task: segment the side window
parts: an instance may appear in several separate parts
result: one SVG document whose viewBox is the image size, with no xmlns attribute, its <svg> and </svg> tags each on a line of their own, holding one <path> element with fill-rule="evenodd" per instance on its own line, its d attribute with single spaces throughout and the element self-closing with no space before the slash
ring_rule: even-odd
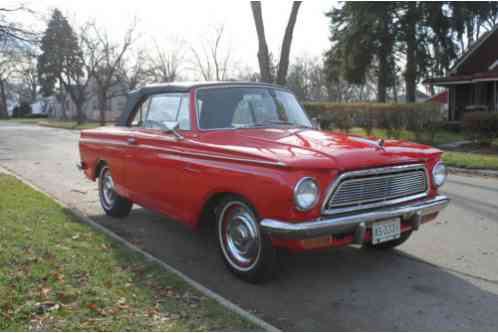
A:
<svg viewBox="0 0 498 333">
<path fill-rule="evenodd" d="M 180 107 L 181 103 L 181 96 L 175 95 L 155 95 L 157 96 L 152 96 L 148 110 L 145 118 L 144 125 L 145 128 L 161 128 L 162 123 L 170 121 L 176 121 Z"/>
<path fill-rule="evenodd" d="M 131 127 L 143 127 L 144 117 L 147 111 L 150 102 L 150 98 L 147 98 L 138 108 L 138 109 L 131 123 Z"/>
<path fill-rule="evenodd" d="M 135 115 L 131 124 L 132 127 L 139 127 L 153 129 L 161 129 L 163 122 L 176 121 L 179 123 L 180 130 L 191 130 L 189 94 L 162 94 L 148 97 L 139 107 Z"/>
<path fill-rule="evenodd" d="M 178 115 L 177 120 L 179 123 L 179 128 L 182 130 L 191 130 L 190 111 L 190 102 L 189 95 L 182 95 L 180 109 Z"/>
</svg>

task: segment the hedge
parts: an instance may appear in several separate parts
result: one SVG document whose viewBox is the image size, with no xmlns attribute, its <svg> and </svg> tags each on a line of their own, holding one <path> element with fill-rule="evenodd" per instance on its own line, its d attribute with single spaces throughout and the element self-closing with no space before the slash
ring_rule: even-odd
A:
<svg viewBox="0 0 498 333">
<path fill-rule="evenodd" d="M 493 140 L 498 137 L 498 114 L 494 112 L 478 111 L 480 112 L 469 112 L 464 115 L 463 124 L 466 136 L 471 140 L 477 143 L 481 146 L 488 146 L 492 144 Z"/>
<path fill-rule="evenodd" d="M 418 140 L 422 141 L 424 136 L 428 136 L 428 140 L 432 142 L 437 131 L 441 126 L 445 115 L 441 110 L 440 105 L 429 103 L 338 103 L 308 102 L 303 106 L 310 117 L 319 119 L 322 128 L 327 129 L 338 129 L 346 132 L 350 131 L 352 127 L 360 127 L 365 129 L 369 136 L 374 128 L 386 129 L 388 137 L 399 138 L 402 131 L 406 129 L 414 132 Z"/>
</svg>

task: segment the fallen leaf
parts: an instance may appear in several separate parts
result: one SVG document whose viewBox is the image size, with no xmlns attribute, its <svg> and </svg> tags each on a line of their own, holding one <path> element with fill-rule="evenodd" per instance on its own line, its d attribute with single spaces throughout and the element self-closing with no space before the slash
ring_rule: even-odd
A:
<svg viewBox="0 0 498 333">
<path fill-rule="evenodd" d="M 39 314 L 43 314 L 50 311 L 54 311 L 59 309 L 60 307 L 60 305 L 56 303 L 52 302 L 46 302 L 42 303 L 36 303 L 35 306 L 37 308 L 36 312 Z"/>
<path fill-rule="evenodd" d="M 50 293 L 52 289 L 47 287 L 48 288 L 42 288 L 40 292 L 41 296 L 46 299 L 47 298 L 49 293 Z"/>
<path fill-rule="evenodd" d="M 58 281 L 58 282 L 62 284 L 63 282 L 64 284 L 64 275 L 58 272 L 54 272 L 50 275 L 52 275 L 54 279 Z"/>
<path fill-rule="evenodd" d="M 92 310 L 96 311 L 97 309 L 97 305 L 94 303 L 90 303 L 92 304 L 88 304 L 87 307 Z"/>
</svg>

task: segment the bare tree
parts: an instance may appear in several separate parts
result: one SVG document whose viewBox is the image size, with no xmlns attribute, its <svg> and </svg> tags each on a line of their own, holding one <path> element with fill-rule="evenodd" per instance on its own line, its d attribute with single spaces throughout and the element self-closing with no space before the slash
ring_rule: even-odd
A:
<svg viewBox="0 0 498 333">
<path fill-rule="evenodd" d="M 17 71 L 22 49 L 26 49 L 31 48 L 31 44 L 37 41 L 37 34 L 24 26 L 19 20 L 12 19 L 14 13 L 34 13 L 29 9 L 20 3 L 20 5 L 8 7 L 0 7 L 0 118 L 8 117 L 7 106 L 7 97 L 8 93 L 7 88 L 9 78 Z"/>
<path fill-rule="evenodd" d="M 178 80 L 180 71 L 185 63 L 184 42 L 176 40 L 171 43 L 172 46 L 168 48 L 160 47 L 155 41 L 155 50 L 148 58 L 147 64 L 148 62 L 147 74 L 152 81 L 157 82 L 170 82 Z"/>
<path fill-rule="evenodd" d="M 15 71 L 18 77 L 21 89 L 20 94 L 27 100 L 31 103 L 35 102 L 38 92 L 38 74 L 36 62 L 36 55 L 33 49 L 29 49 L 23 50 Z"/>
<path fill-rule="evenodd" d="M 127 54 L 135 40 L 136 21 L 135 20 L 125 33 L 121 42 L 116 42 L 111 39 L 107 32 L 98 28 L 94 23 L 89 26 L 90 34 L 86 35 L 83 41 L 89 51 L 89 61 L 92 65 L 92 71 L 90 74 L 91 78 L 95 80 L 97 88 L 97 96 L 99 112 L 99 118 L 101 125 L 105 125 L 106 119 L 106 112 L 108 105 L 108 100 L 110 97 L 111 88 L 116 84 L 120 68 L 123 68 L 123 63 Z"/>
<path fill-rule="evenodd" d="M 294 29 L 296 21 L 299 8 L 301 4 L 301 1 L 294 1 L 292 7 L 290 15 L 283 39 L 279 63 L 277 77 L 277 83 L 284 85 L 286 82 L 286 78 L 288 69 L 289 61 L 289 57 L 292 39 Z"/>
<path fill-rule="evenodd" d="M 270 57 L 265 35 L 264 24 L 262 16 L 261 1 L 251 1 L 251 6 L 256 27 L 258 39 L 258 59 L 260 70 L 261 81 L 271 83 L 273 79 L 270 67 Z"/>
<path fill-rule="evenodd" d="M 231 51 L 229 47 L 228 48 L 223 46 L 224 27 L 225 26 L 221 25 L 214 28 L 212 37 L 205 38 L 203 42 L 200 45 L 200 49 L 197 49 L 191 46 L 191 50 L 194 60 L 194 66 L 198 71 L 204 80 L 209 81 L 215 80 L 220 81 L 226 80 L 228 76 L 231 59 Z"/>
<path fill-rule="evenodd" d="M 65 92 L 70 97 L 76 108 L 77 120 L 78 124 L 83 123 L 86 119 L 84 111 L 84 107 L 88 101 L 88 89 L 92 75 L 95 69 L 96 63 L 92 61 L 93 49 L 89 47 L 87 41 L 89 38 L 89 25 L 88 23 L 82 26 L 78 35 L 78 42 L 80 50 L 74 56 L 70 57 L 66 60 L 59 80 Z M 65 109 L 65 101 L 62 99 L 62 108 Z"/>
<path fill-rule="evenodd" d="M 272 82 L 274 79 L 271 73 L 270 54 L 267 46 L 262 15 L 261 1 L 251 1 L 251 7 L 255 23 L 258 39 L 259 48 L 258 51 L 258 59 L 260 68 L 261 80 L 265 82 Z M 276 82 L 283 85 L 286 83 L 286 80 L 289 63 L 289 58 L 293 33 L 298 13 L 301 3 L 301 1 L 294 1 L 292 7 L 282 43 L 281 51 L 277 73 Z"/>
<path fill-rule="evenodd" d="M 142 50 L 137 50 L 134 55 L 128 57 L 122 61 L 120 69 L 118 70 L 117 79 L 118 80 L 126 83 L 126 85 L 129 90 L 133 90 L 151 80 L 150 79 L 147 66 L 146 65 L 147 59 L 146 51 Z"/>
<path fill-rule="evenodd" d="M 18 60 L 18 52 L 14 49 L 8 48 L 4 48 L 0 50 L 0 118 L 8 118 L 7 103 L 7 86 L 8 80 L 16 69 L 16 64 Z"/>
<path fill-rule="evenodd" d="M 0 7 L 0 43 L 19 42 L 25 42 L 32 43 L 38 41 L 38 35 L 34 32 L 24 26 L 21 22 L 17 22 L 11 19 L 12 14 L 21 13 L 33 13 L 33 11 L 28 8 L 23 4 L 18 5 L 9 7 Z"/>
</svg>

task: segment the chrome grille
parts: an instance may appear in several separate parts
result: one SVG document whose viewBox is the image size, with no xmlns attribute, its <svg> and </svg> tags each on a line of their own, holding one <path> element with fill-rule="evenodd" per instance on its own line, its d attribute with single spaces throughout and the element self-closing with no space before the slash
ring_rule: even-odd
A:
<svg viewBox="0 0 498 333">
<path fill-rule="evenodd" d="M 348 211 L 363 209 L 397 203 L 414 199 L 420 197 L 425 196 L 427 192 L 427 175 L 423 165 L 411 165 L 409 166 L 404 166 L 375 169 L 346 173 L 340 176 L 333 187 L 326 205 L 324 207 L 327 213 L 340 213 Z"/>
</svg>

